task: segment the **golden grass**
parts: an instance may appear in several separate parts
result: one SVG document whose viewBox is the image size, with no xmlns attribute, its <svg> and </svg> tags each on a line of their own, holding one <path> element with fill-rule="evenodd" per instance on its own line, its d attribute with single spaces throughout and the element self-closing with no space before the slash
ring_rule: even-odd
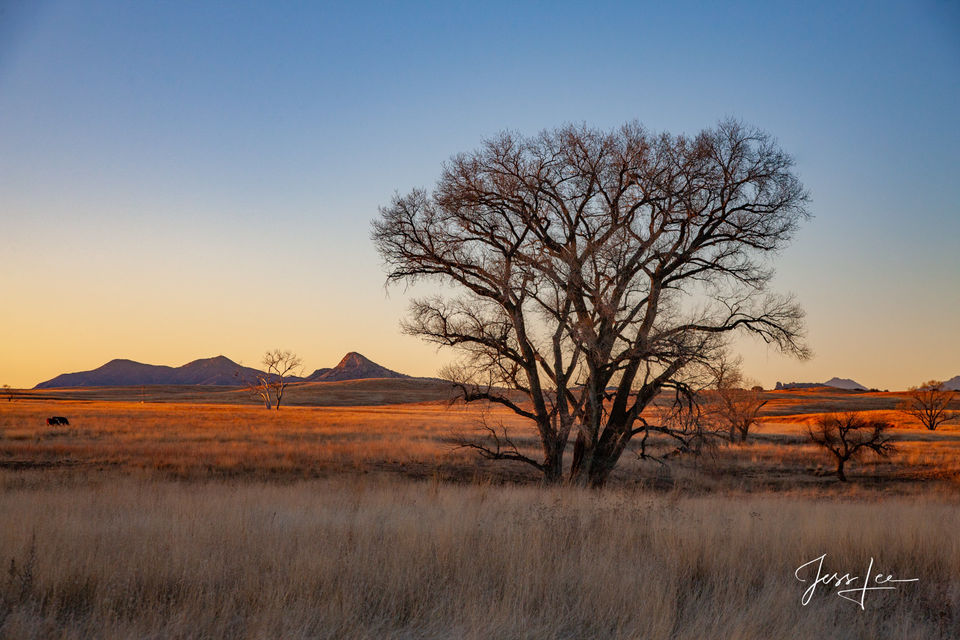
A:
<svg viewBox="0 0 960 640">
<path fill-rule="evenodd" d="M 32 469 L 71 475 L 106 472 L 182 479 L 229 477 L 290 480 L 348 474 L 386 473 L 416 479 L 434 478 L 467 481 L 484 478 L 496 481 L 527 482 L 538 480 L 534 469 L 515 463 L 492 463 L 479 458 L 471 451 L 454 447 L 457 436 L 477 436 L 480 415 L 476 408 L 433 403 L 352 407 L 286 407 L 275 413 L 256 406 L 204 404 L 23 400 L 0 404 L 0 476 Z M 806 424 L 823 414 L 768 415 L 747 444 L 714 447 L 701 457 L 680 457 L 667 466 L 641 461 L 631 451 L 625 454 L 612 482 L 703 490 L 804 490 L 843 491 L 832 478 L 833 462 L 805 439 Z M 933 490 L 956 491 L 960 486 L 960 426 L 948 425 L 931 432 L 905 421 L 895 429 L 898 451 L 888 459 L 865 458 L 849 467 L 852 481 L 884 491 L 928 493 Z M 508 426 L 516 442 L 532 457 L 537 457 L 537 440 L 529 425 L 507 410 L 489 409 L 487 421 Z M 46 427 L 45 417 L 65 414 L 70 420 L 70 427 Z M 661 453 L 670 449 L 667 441 L 654 439 L 652 449 Z M 874 410 L 872 415 L 889 420 L 898 417 L 889 410 Z"/>
<path fill-rule="evenodd" d="M 626 454 L 607 491 L 599 492 L 540 487 L 534 471 L 518 464 L 488 462 L 452 445 L 455 436 L 477 432 L 478 410 L 434 403 L 349 407 L 287 407 L 276 413 L 254 406 L 35 398 L 0 404 L 0 558 L 0 638 L 910 638 L 960 638 L 960 426 L 929 432 L 903 421 L 896 428 L 899 451 L 889 459 L 866 459 L 851 466 L 849 484 L 833 478 L 833 462 L 805 441 L 805 424 L 840 401 L 798 393 L 793 415 L 784 399 L 745 444 L 712 447 L 702 457 L 681 457 L 664 466 Z M 895 576 L 921 579 L 894 592 L 869 593 L 865 612 L 826 589 L 804 608 L 794 569 L 825 552 L 829 569 L 861 575 L 871 557 Z M 492 408 L 486 419 L 509 426 L 521 447 L 536 455 L 535 435 L 510 413 Z M 46 427 L 46 416 L 67 415 L 70 427 Z M 871 407 L 874 416 L 897 417 L 890 406 Z"/>
<path fill-rule="evenodd" d="M 405 379 L 364 379 L 316 383 L 294 383 L 287 387 L 283 399 L 285 406 L 364 406 L 449 400 L 453 392 L 451 384 L 436 380 L 415 378 Z M 192 385 L 146 385 L 129 387 L 60 388 L 37 390 L 17 390 L 17 398 L 45 401 L 62 401 L 159 402 L 221 404 L 262 406 L 262 401 L 257 394 L 241 387 Z"/>
<path fill-rule="evenodd" d="M 617 489 L 602 492 L 343 478 L 285 484 L 250 482 L 93 481 L 73 487 L 8 488 L 0 493 L 0 511 L 7 521 L 0 531 L 1 560 L 12 567 L 3 582 L 0 636 L 7 638 L 654 638 L 960 638 L 960 506 L 943 498 L 829 499 L 779 495 L 699 496 Z M 862 576 L 872 556 L 882 572 L 918 580 L 895 591 L 867 593 L 864 611 L 823 586 L 806 607 L 799 602 L 805 586 L 794 578 L 794 569 L 826 552 L 828 570 Z"/>
<path fill-rule="evenodd" d="M 476 457 L 464 450 L 456 451 L 451 443 L 456 434 L 476 427 L 474 411 L 440 404 L 414 404 L 380 407 L 286 407 L 277 412 L 254 406 L 59 401 L 21 401 L 0 406 L 0 465 L 10 469 L 49 468 L 78 470 L 117 470 L 127 473 L 153 473 L 180 478 L 241 475 L 264 478 L 297 478 L 348 472 L 399 471 L 417 478 L 445 472 L 472 473 L 477 466 Z M 66 415 L 70 421 L 69 427 L 46 427 L 45 418 L 50 415 Z"/>
</svg>

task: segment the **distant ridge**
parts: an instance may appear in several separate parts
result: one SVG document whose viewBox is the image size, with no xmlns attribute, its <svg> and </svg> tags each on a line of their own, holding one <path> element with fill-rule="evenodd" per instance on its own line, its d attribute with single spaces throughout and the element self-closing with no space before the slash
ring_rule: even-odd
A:
<svg viewBox="0 0 960 640">
<path fill-rule="evenodd" d="M 191 385 L 242 386 L 263 373 L 255 368 L 244 367 L 224 356 L 220 355 L 212 358 L 198 359 L 179 367 L 145 364 L 126 359 L 115 359 L 94 370 L 63 374 L 35 386 L 34 389 L 88 387 L 112 387 L 158 385 Z M 306 378 L 288 377 L 289 382 L 332 382 L 376 378 L 401 378 L 406 379 L 411 377 L 388 369 L 355 352 L 348 352 L 335 368 L 320 368 Z"/>
<path fill-rule="evenodd" d="M 862 391 L 866 391 L 867 388 L 853 380 L 835 377 L 823 383 L 814 383 L 792 382 L 788 383 L 776 382 L 775 390 L 802 389 L 820 387 L 831 387 L 839 389 Z"/>
<path fill-rule="evenodd" d="M 960 375 L 959 375 L 943 382 L 944 389 L 956 391 L 960 391 Z"/>
<path fill-rule="evenodd" d="M 254 369 L 242 366 L 221 355 L 212 358 L 198 359 L 177 368 L 161 365 L 149 365 L 126 359 L 115 359 L 94 370 L 63 374 L 37 385 L 35 389 L 79 387 L 163 385 L 194 385 L 239 386 L 243 384 L 238 375 L 252 377 L 260 372 Z"/>
<path fill-rule="evenodd" d="M 357 352 L 349 352 L 341 360 L 336 367 L 318 369 L 303 380 L 307 382 L 331 382 L 375 378 L 410 378 L 410 376 L 393 371 L 375 363 Z"/>
</svg>

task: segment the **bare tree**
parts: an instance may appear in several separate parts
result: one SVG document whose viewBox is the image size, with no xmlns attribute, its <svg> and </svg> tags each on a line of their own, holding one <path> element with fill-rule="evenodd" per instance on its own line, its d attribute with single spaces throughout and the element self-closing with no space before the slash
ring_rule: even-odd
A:
<svg viewBox="0 0 960 640">
<path fill-rule="evenodd" d="M 846 483 L 847 479 L 844 470 L 845 463 L 851 459 L 856 459 L 870 450 L 883 458 L 894 450 L 887 432 L 891 425 L 885 422 L 867 419 L 856 413 L 843 413 L 841 414 L 827 414 L 817 419 L 815 424 L 807 426 L 809 436 L 812 442 L 830 451 L 837 458 L 837 477 Z"/>
<path fill-rule="evenodd" d="M 262 361 L 265 370 L 253 374 L 253 379 L 247 379 L 243 381 L 250 392 L 261 399 L 267 408 L 279 410 L 284 392 L 290 381 L 290 377 L 301 373 L 302 360 L 295 354 L 288 350 L 275 349 L 266 353 Z"/>
<path fill-rule="evenodd" d="M 955 392 L 945 389 L 942 381 L 932 380 L 917 387 L 911 387 L 907 393 L 907 398 L 897 406 L 900 411 L 919 420 L 923 426 L 932 431 L 936 429 L 939 425 L 960 416 L 960 412 L 947 409 Z"/>
<path fill-rule="evenodd" d="M 751 428 L 758 423 L 761 410 L 767 403 L 761 395 L 762 387 L 759 388 L 744 376 L 741 370 L 739 361 L 730 361 L 725 357 L 721 357 L 713 367 L 714 383 L 713 388 L 704 394 L 708 413 L 729 431 L 729 442 L 746 442 Z"/>
<path fill-rule="evenodd" d="M 575 438 L 568 479 L 575 484 L 602 486 L 632 438 L 663 426 L 640 419 L 644 410 L 663 390 L 690 396 L 689 374 L 722 351 L 726 337 L 734 331 L 750 332 L 783 351 L 803 358 L 802 311 L 793 299 L 768 292 L 772 272 L 767 257 L 785 246 L 806 214 L 807 193 L 792 171 L 792 159 L 766 134 L 729 120 L 692 138 L 649 133 L 636 122 L 608 132 L 572 125 L 527 138 L 503 132 L 476 151 L 451 158 L 432 194 L 420 189 L 394 198 L 373 223 L 372 237 L 388 268 L 388 283 L 433 280 L 455 293 L 413 300 L 405 332 L 460 351 L 463 359 L 448 373 L 466 400 L 497 403 L 532 421 L 538 435 L 543 458 L 522 457 L 552 482 L 564 478 L 564 453 L 571 437 Z M 520 459 L 491 447 L 486 453 L 492 458 Z"/>
<path fill-rule="evenodd" d="M 9 403 L 15 399 L 17 393 L 16 389 L 12 388 L 9 384 L 4 384 L 2 387 L 3 395 L 4 393 Z"/>
</svg>

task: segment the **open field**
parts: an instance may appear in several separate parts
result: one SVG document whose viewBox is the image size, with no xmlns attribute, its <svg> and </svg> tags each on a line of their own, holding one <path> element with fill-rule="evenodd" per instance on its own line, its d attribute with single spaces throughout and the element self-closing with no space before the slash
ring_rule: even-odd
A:
<svg viewBox="0 0 960 640">
<path fill-rule="evenodd" d="M 394 391 L 375 390 L 368 406 L 337 406 L 330 399 L 365 399 L 364 390 L 345 385 L 320 392 L 329 406 L 290 406 L 271 413 L 256 405 L 173 401 L 166 389 L 142 403 L 115 390 L 75 391 L 70 399 L 43 394 L 0 404 L 0 559 L 0 638 L 823 638 L 960 638 L 960 428 L 954 423 L 929 433 L 895 414 L 896 394 L 770 393 L 767 416 L 748 444 L 715 447 L 700 457 L 680 457 L 665 466 L 626 455 L 609 488 L 601 492 L 540 487 L 533 471 L 516 464 L 486 462 L 453 444 L 458 436 L 476 434 L 481 412 L 437 400 L 378 405 Z M 860 409 L 895 421 L 898 451 L 888 459 L 852 463 L 845 484 L 832 477 L 833 463 L 804 440 L 804 424 L 821 412 Z M 795 569 L 826 552 L 825 571 L 863 575 L 871 557 L 885 574 L 919 580 L 866 594 L 864 610 L 822 585 L 805 607 Z M 506 412 L 491 408 L 485 420 L 505 424 L 532 453 L 536 443 L 526 426 Z M 47 427 L 45 417 L 69 416 L 70 426 Z"/>
<path fill-rule="evenodd" d="M 833 499 L 768 494 L 697 496 L 618 489 L 591 491 L 344 478 L 293 483 L 139 481 L 91 482 L 82 486 L 9 487 L 0 494 L 0 510 L 7 520 L 0 534 L 5 566 L 0 632 L 4 638 L 655 638 L 865 638 L 956 638 L 960 633 L 960 512 L 956 500 L 941 497 Z M 800 600 L 816 573 L 795 577 L 796 568 L 826 553 L 825 571 L 863 575 L 873 557 L 876 571 L 918 581 L 899 584 L 897 590 L 866 592 L 863 609 L 821 585 L 805 607 Z"/>
<path fill-rule="evenodd" d="M 302 383 L 291 384 L 286 390 L 283 400 L 283 405 L 296 406 L 366 406 L 448 400 L 451 396 L 450 384 L 438 380 L 414 378 L 410 379 L 362 379 L 336 382 Z M 130 402 L 252 405 L 263 406 L 257 395 L 242 387 L 203 385 L 146 385 L 137 387 L 99 387 L 61 388 L 37 390 L 17 390 L 13 392 L 16 398 L 25 400 L 126 401 Z"/>
<path fill-rule="evenodd" d="M 314 399 L 334 406 L 289 406 L 273 413 L 257 405 L 172 402 L 167 388 L 149 390 L 163 401 L 106 400 L 119 390 L 70 390 L 70 399 L 53 399 L 48 391 L 12 402 L 0 402 L 0 472 L 40 470 L 45 476 L 93 471 L 181 479 L 234 477 L 289 480 L 347 474 L 385 474 L 417 479 L 510 482 L 537 481 L 534 469 L 515 463 L 490 463 L 454 445 L 459 437 L 477 437 L 481 413 L 475 406 L 450 405 L 440 400 L 384 405 L 383 399 L 404 391 L 394 380 L 379 386 L 369 381 L 364 384 L 327 383 L 324 391 L 311 390 Z M 824 412 L 862 409 L 896 424 L 897 451 L 888 459 L 868 458 L 850 465 L 849 474 L 857 487 L 892 492 L 956 491 L 960 486 L 960 425 L 953 421 L 931 433 L 895 411 L 898 395 L 807 392 L 768 392 L 767 413 L 747 444 L 714 447 L 701 457 L 680 457 L 666 467 L 625 453 L 613 483 L 701 491 L 725 489 L 847 491 L 830 476 L 834 466 L 828 456 L 806 441 L 805 425 Z M 538 442 L 528 424 L 503 408 L 486 408 L 487 423 L 507 426 L 516 443 L 534 456 Z M 47 427 L 46 416 L 67 415 L 70 426 Z M 668 443 L 654 440 L 653 450 L 667 451 Z M 438 390 L 428 385 L 414 400 Z M 360 400 L 365 406 L 335 406 Z M 136 397 L 138 388 L 124 391 Z"/>
</svg>

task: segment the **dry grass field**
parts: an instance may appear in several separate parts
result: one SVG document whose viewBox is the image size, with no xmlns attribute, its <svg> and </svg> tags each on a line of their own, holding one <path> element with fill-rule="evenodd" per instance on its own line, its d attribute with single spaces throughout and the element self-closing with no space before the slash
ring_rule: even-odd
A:
<svg viewBox="0 0 960 640">
<path fill-rule="evenodd" d="M 454 445 L 456 437 L 476 432 L 480 413 L 429 396 L 411 404 L 383 404 L 400 391 L 343 387 L 300 391 L 301 405 L 270 412 L 256 405 L 171 396 L 183 391 L 162 390 L 140 402 L 135 391 L 101 390 L 35 394 L 0 406 L 0 638 L 957 638 L 960 632 L 960 430 L 955 422 L 931 433 L 895 414 L 896 394 L 771 393 L 764 421 L 747 444 L 715 447 L 700 457 L 680 457 L 665 466 L 626 455 L 610 487 L 600 492 L 541 487 L 531 470 L 508 463 L 489 463 Z M 835 480 L 832 462 L 805 442 L 803 425 L 823 412 L 862 409 L 896 421 L 897 452 L 888 459 L 852 463 L 847 484 Z M 823 584 L 805 607 L 795 569 L 825 553 L 824 571 L 862 576 L 873 557 L 875 570 L 916 581 L 865 594 L 864 610 Z M 536 442 L 510 414 L 490 409 L 486 420 L 505 423 L 532 452 Z M 47 427 L 45 417 L 67 415 L 70 426 Z"/>
</svg>

